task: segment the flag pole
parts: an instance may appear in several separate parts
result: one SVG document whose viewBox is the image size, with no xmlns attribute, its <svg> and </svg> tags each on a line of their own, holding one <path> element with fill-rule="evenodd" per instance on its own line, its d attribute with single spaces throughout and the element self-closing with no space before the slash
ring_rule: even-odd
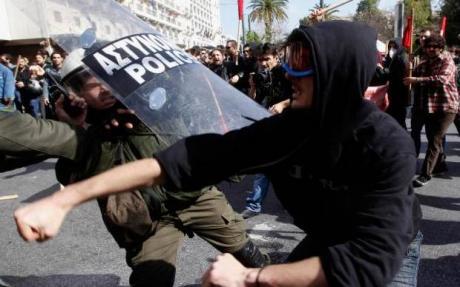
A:
<svg viewBox="0 0 460 287">
<path fill-rule="evenodd" d="M 327 7 L 319 9 L 318 17 L 323 15 L 329 11 L 344 5 L 353 1 L 355 0 L 345 0 L 343 1 L 339 1 L 335 3 L 331 4 Z"/>
<path fill-rule="evenodd" d="M 331 10 L 339 7 L 346 4 L 351 2 L 355 0 L 346 0 L 344 1 L 340 1 L 330 5 L 327 7 L 320 10 L 321 14 L 323 14 Z"/>
<path fill-rule="evenodd" d="M 236 46 L 237 52 L 237 56 L 235 60 L 235 63 L 238 67 L 238 63 L 240 52 L 240 32 L 241 24 L 241 20 L 238 20 L 238 24 L 237 37 L 237 48 Z"/>
<path fill-rule="evenodd" d="M 413 40 L 415 35 L 414 34 L 415 28 L 414 30 L 415 24 L 415 10 L 412 4 L 411 11 L 411 29 L 410 33 L 411 37 L 410 38 L 409 57 L 409 77 L 412 77 L 414 68 L 414 63 L 415 59 L 413 56 L 413 45 L 414 41 Z M 408 97 L 410 100 L 412 89 L 412 84 L 409 84 L 408 91 Z"/>
<path fill-rule="evenodd" d="M 237 52 L 237 56 L 235 60 L 235 64 L 238 65 L 239 58 L 240 52 L 240 31 L 243 21 L 243 16 L 244 4 L 244 0 L 238 0 L 238 21 L 237 40 L 236 38 L 237 44 L 237 48 L 236 46 Z M 244 34 L 244 29 L 243 32 Z"/>
</svg>

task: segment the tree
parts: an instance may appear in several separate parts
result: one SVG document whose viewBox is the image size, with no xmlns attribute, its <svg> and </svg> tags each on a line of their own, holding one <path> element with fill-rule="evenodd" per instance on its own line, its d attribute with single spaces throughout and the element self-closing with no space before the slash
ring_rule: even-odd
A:
<svg viewBox="0 0 460 287">
<path fill-rule="evenodd" d="M 405 12 L 405 17 L 410 16 L 412 8 L 414 8 L 415 17 L 414 18 L 414 24 L 416 29 L 427 27 L 432 25 L 432 17 L 431 0 L 404 0 Z"/>
<path fill-rule="evenodd" d="M 390 40 L 393 36 L 393 20 L 388 16 L 378 9 L 379 0 L 361 0 L 358 5 L 355 16 L 354 17 L 354 21 L 364 22 L 378 31 L 379 37 L 383 40 Z"/>
<path fill-rule="evenodd" d="M 248 7 L 251 11 L 249 17 L 251 21 L 256 22 L 263 23 L 265 28 L 264 35 L 264 40 L 267 42 L 271 42 L 273 34 L 273 21 L 279 22 L 286 21 L 287 17 L 286 11 L 288 0 L 251 0 L 251 1 Z"/>
<path fill-rule="evenodd" d="M 254 31 L 248 31 L 246 34 L 246 42 L 249 43 L 255 43 L 260 44 L 262 42 L 260 36 Z"/>
<path fill-rule="evenodd" d="M 447 17 L 447 22 L 445 38 L 448 45 L 460 44 L 460 2 L 457 0 L 443 0 L 441 8 L 441 15 Z"/>
<path fill-rule="evenodd" d="M 354 20 L 368 23 L 371 22 L 374 17 L 379 16 L 381 14 L 378 8 L 378 6 L 379 0 L 361 0 L 358 5 L 357 8 L 356 13 L 354 17 Z"/>
</svg>

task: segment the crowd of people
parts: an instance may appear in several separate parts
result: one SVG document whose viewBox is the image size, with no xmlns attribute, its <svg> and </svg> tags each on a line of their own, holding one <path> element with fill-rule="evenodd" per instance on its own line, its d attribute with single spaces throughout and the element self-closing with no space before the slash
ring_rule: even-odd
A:
<svg viewBox="0 0 460 287">
<path fill-rule="evenodd" d="M 268 109 L 271 113 L 276 114 L 280 113 L 289 106 L 289 100 L 292 94 L 292 89 L 290 83 L 285 76 L 285 71 L 282 65 L 284 61 L 284 49 L 282 45 L 277 45 L 270 43 L 257 44 L 253 43 L 248 43 L 243 46 L 242 55 L 238 52 L 236 40 L 228 40 L 225 46 L 208 49 L 207 48 L 193 47 L 187 51 L 196 58 L 196 59 L 241 92 L 245 94 L 258 103 Z M 255 216 L 261 213 L 263 200 L 266 198 L 270 184 L 268 179 L 264 174 L 259 174 L 254 177 L 253 188 L 250 192 L 246 200 L 246 207 L 242 214 L 245 219 Z"/>
<path fill-rule="evenodd" d="M 425 159 L 420 171 L 420 175 L 413 181 L 414 187 L 421 187 L 428 183 L 433 175 L 441 175 L 448 171 L 445 152 L 446 144 L 445 136 L 450 125 L 454 123 L 460 136 L 459 96 L 460 72 L 460 49 L 453 47 L 447 48 L 443 37 L 429 29 L 421 29 L 418 41 L 419 47 L 412 56 L 412 62 L 408 53 L 397 41 L 390 41 L 388 45 L 388 52 L 382 62 L 378 67 L 374 81 L 378 84 L 388 83 L 388 94 L 389 104 L 386 110 L 403 128 L 407 130 L 406 119 L 410 114 L 410 133 L 415 145 L 417 158 L 420 152 L 421 144 L 421 133 L 424 126 L 428 144 Z"/>
<path fill-rule="evenodd" d="M 13 73 L 15 80 L 15 93 L 14 102 L 16 110 L 27 113 L 36 118 L 41 118 L 56 119 L 55 108 L 55 103 L 60 93 L 56 86 L 60 84 L 60 77 L 59 70 L 61 69 L 65 55 L 64 52 L 55 50 L 47 41 L 42 41 L 42 46 L 30 59 L 19 55 L 14 57 L 8 53 L 0 54 L 0 63 L 10 69 Z"/>
<path fill-rule="evenodd" d="M 176 253 L 184 234 L 197 234 L 225 254 L 217 257 L 203 277 L 203 286 L 416 286 L 422 236 L 420 230 L 421 210 L 413 188 L 425 185 L 436 172 L 445 172 L 445 134 L 451 123 L 458 124 L 459 101 L 458 88 L 458 53 L 445 50 L 444 38 L 429 30 L 422 31 L 417 59 L 412 74 L 409 63 L 411 59 L 396 41 L 391 41 L 383 61 L 378 63 L 374 30 L 363 24 L 335 20 L 295 29 L 281 47 L 268 43 L 258 45 L 246 44 L 240 56 L 236 41 L 229 40 L 224 48 L 191 48 L 189 53 L 228 83 L 272 112 L 272 116 L 241 129 L 223 135 L 209 134 L 188 137 L 169 147 L 162 144 L 161 137 L 136 120 L 130 120 L 128 130 L 116 122 L 131 111 L 122 110 L 116 119 L 107 118 L 106 110 L 120 110 L 119 104 L 107 87 L 79 65 L 65 69 L 65 54 L 55 51 L 39 50 L 30 65 L 22 56 L 15 61 L 6 53 L 1 58 L 0 161 L 10 154 L 28 156 L 32 153 L 60 158 L 56 167 L 58 180 L 66 187 L 53 195 L 18 209 L 15 214 L 19 233 L 26 240 L 48 240 L 56 235 L 67 213 L 83 202 L 97 198 L 106 226 L 120 246 L 126 250 L 127 263 L 133 270 L 130 280 L 131 286 L 172 286 L 174 282 Z M 215 184 L 232 175 L 255 174 L 255 180 L 242 217 L 248 218 L 258 214 L 271 182 L 277 197 L 299 227 L 307 234 L 289 256 L 286 263 L 269 265 L 271 260 L 247 237 L 244 222 L 233 210 Z M 377 78 L 388 85 L 389 106 L 385 113 L 362 97 L 372 78 Z M 424 125 L 428 141 L 426 156 L 419 176 L 414 179 L 420 147 L 420 133 Z M 74 115 L 65 109 L 61 95 L 63 86 L 71 89 L 71 105 L 80 110 Z M 410 107 L 411 131 L 407 133 L 406 118 Z M 37 118 L 60 119 L 65 123 Z"/>
</svg>

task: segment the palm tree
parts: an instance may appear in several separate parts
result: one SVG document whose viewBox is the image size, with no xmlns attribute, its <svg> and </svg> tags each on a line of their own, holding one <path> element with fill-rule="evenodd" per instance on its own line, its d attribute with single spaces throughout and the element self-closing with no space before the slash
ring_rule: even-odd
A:
<svg viewBox="0 0 460 287">
<path fill-rule="evenodd" d="M 273 28 L 273 21 L 281 22 L 287 20 L 287 16 L 286 12 L 288 0 L 251 0 L 249 7 L 251 11 L 249 15 L 250 20 L 256 22 L 263 23 L 265 27 L 265 31 L 264 40 L 267 42 L 271 42 L 272 38 Z"/>
</svg>

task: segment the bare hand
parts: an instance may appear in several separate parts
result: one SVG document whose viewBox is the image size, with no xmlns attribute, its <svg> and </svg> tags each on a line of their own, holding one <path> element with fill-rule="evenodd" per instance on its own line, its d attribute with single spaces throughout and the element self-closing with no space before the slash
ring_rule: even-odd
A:
<svg viewBox="0 0 460 287">
<path fill-rule="evenodd" d="M 229 82 L 232 84 L 236 84 L 238 82 L 239 78 L 239 77 L 238 75 L 234 75 L 234 76 L 230 78 Z"/>
<path fill-rule="evenodd" d="M 19 235 L 26 241 L 37 241 L 42 242 L 55 237 L 59 230 L 65 217 L 69 210 L 59 205 L 50 197 L 43 199 L 27 205 L 16 210 L 14 215 Z"/>
<path fill-rule="evenodd" d="M 48 106 L 50 104 L 49 99 L 45 97 L 41 97 L 41 99 L 40 99 L 42 103 L 46 106 Z"/>
<path fill-rule="evenodd" d="M 24 88 L 25 86 L 24 82 L 20 81 L 16 82 L 16 87 L 19 88 Z"/>
<path fill-rule="evenodd" d="M 255 87 L 256 85 L 254 79 L 254 77 L 255 73 L 250 73 L 249 76 L 248 83 L 249 81 L 249 86 L 251 87 Z"/>
<path fill-rule="evenodd" d="M 289 107 L 289 100 L 285 100 L 285 101 L 280 102 L 274 105 L 269 108 L 269 111 L 274 114 L 279 114 L 285 109 L 288 107 Z"/>
<path fill-rule="evenodd" d="M 82 126 L 85 124 L 85 120 L 87 115 L 87 105 L 84 99 L 72 94 L 69 95 L 70 106 L 81 110 L 81 112 L 74 116 L 70 116 L 64 107 L 64 95 L 61 95 L 58 99 L 55 104 L 56 108 L 56 114 L 59 120 L 70 124 L 76 126 Z"/>
<path fill-rule="evenodd" d="M 417 78 L 415 77 L 407 77 L 403 79 L 403 83 L 404 85 L 408 85 L 413 84 L 417 82 Z"/>
<path fill-rule="evenodd" d="M 323 20 L 324 14 L 324 13 L 322 9 L 315 9 L 309 16 L 310 21 L 314 23 L 321 22 Z"/>
<path fill-rule="evenodd" d="M 211 264 L 209 268 L 203 276 L 202 281 L 202 286 L 206 287 L 210 286 L 241 287 L 246 285 L 248 283 L 256 283 L 254 282 L 249 282 L 246 280 L 251 269 L 246 268 L 230 254 L 225 254 L 221 255 L 218 255 L 215 262 Z"/>
<path fill-rule="evenodd" d="M 135 122 L 139 120 L 136 118 L 134 110 L 128 109 L 117 109 L 116 112 L 115 118 L 114 118 L 108 123 L 105 126 L 106 129 L 118 128 L 122 127 L 127 129 L 131 129 L 135 127 L 134 126 Z"/>
</svg>

